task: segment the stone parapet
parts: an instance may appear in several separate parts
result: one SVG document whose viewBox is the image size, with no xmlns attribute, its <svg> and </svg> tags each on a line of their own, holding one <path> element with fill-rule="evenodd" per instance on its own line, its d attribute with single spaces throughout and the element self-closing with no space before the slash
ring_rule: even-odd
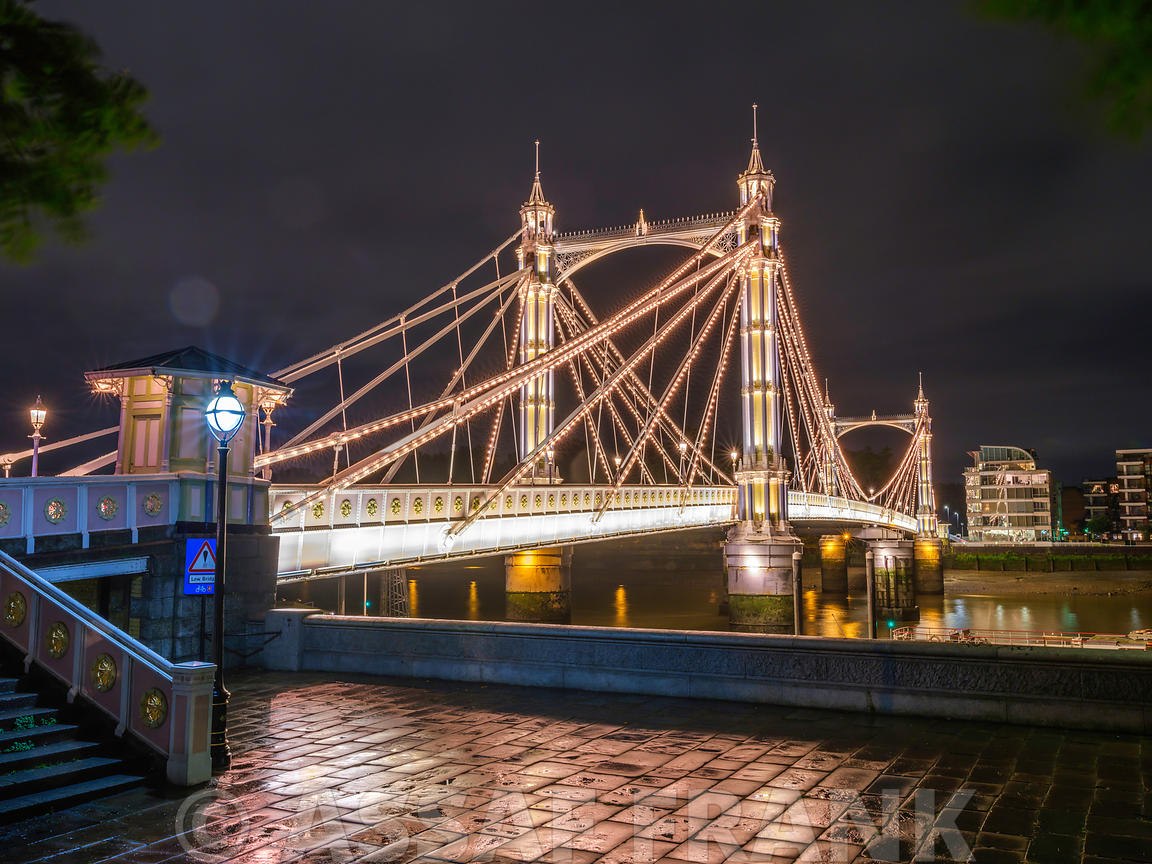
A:
<svg viewBox="0 0 1152 864">
<path fill-rule="evenodd" d="M 1146 654 L 1047 648 L 934 644 L 846 639 L 498 623 L 383 619 L 275 612 L 268 616 L 269 629 L 281 632 L 276 649 L 265 652 L 267 668 L 425 678 L 695 697 L 879 713 L 970 719 L 1147 734 L 1152 731 L 1152 664 Z"/>
</svg>

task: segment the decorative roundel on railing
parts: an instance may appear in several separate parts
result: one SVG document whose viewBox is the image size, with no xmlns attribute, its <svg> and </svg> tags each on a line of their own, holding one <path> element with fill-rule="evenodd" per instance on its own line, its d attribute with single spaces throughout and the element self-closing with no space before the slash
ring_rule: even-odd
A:
<svg viewBox="0 0 1152 864">
<path fill-rule="evenodd" d="M 46 503 L 44 509 L 45 518 L 52 524 L 56 524 L 62 521 L 67 515 L 67 507 L 63 500 L 59 498 L 53 498 Z"/>
<path fill-rule="evenodd" d="M 498 498 L 494 497 L 488 502 L 488 509 L 492 511 L 496 511 L 498 504 Z"/>
<path fill-rule="evenodd" d="M 113 497 L 105 496 L 98 501 L 97 508 L 97 513 L 100 518 L 105 521 L 110 521 L 117 515 L 119 504 Z"/>
<path fill-rule="evenodd" d="M 528 494 L 522 494 L 520 498 L 520 507 L 524 508 L 528 506 Z"/>
<path fill-rule="evenodd" d="M 626 504 L 630 502 L 631 500 L 631 492 L 629 491 L 625 491 L 624 496 L 624 500 Z"/>
<path fill-rule="evenodd" d="M 602 493 L 597 492 L 595 496 L 595 502 L 598 507 L 602 502 Z"/>
<path fill-rule="evenodd" d="M 584 503 L 587 507 L 591 502 L 591 493 L 586 491 L 584 494 Z"/>
<path fill-rule="evenodd" d="M 8 595 L 5 602 L 4 611 L 4 619 L 7 624 L 12 627 L 18 627 L 23 624 L 27 613 L 27 601 L 23 594 L 19 591 L 14 591 Z"/>
<path fill-rule="evenodd" d="M 340 513 L 343 518 L 347 518 L 351 516 L 353 505 L 349 499 L 343 499 L 340 504 Z"/>
<path fill-rule="evenodd" d="M 47 649 L 50 657 L 54 659 L 60 659 L 67 652 L 70 641 L 70 636 L 68 628 L 63 622 L 57 621 L 50 626 L 45 637 Z"/>
<path fill-rule="evenodd" d="M 11 517 L 11 507 L 5 502 L 0 502 L 0 527 L 7 525 Z"/>
<path fill-rule="evenodd" d="M 286 511 L 290 510 L 293 505 L 290 500 L 285 500 L 282 505 L 282 511 Z"/>
<path fill-rule="evenodd" d="M 117 667 L 113 658 L 108 653 L 100 653 L 94 662 L 90 670 L 93 687 L 100 692 L 106 692 L 112 689 L 117 679 Z"/>
<path fill-rule="evenodd" d="M 393 498 L 390 507 L 392 514 L 396 515 L 400 514 L 401 510 L 401 500 L 398 498 Z"/>
<path fill-rule="evenodd" d="M 537 493 L 534 497 L 534 507 L 540 507 L 543 502 L 543 498 L 541 494 Z"/>
<path fill-rule="evenodd" d="M 379 510 L 379 504 L 375 498 L 370 498 L 366 504 L 366 512 L 369 517 L 375 517 Z"/>
<path fill-rule="evenodd" d="M 455 496 L 453 504 L 453 511 L 456 513 L 461 513 L 463 509 L 463 500 L 461 496 Z"/>
<path fill-rule="evenodd" d="M 142 506 L 145 513 L 149 516 L 155 517 L 160 513 L 164 505 L 163 499 L 158 493 L 152 493 L 145 497 Z"/>
<path fill-rule="evenodd" d="M 437 496 L 434 501 L 434 509 L 437 514 L 439 514 L 443 512 L 445 504 L 443 497 Z"/>
<path fill-rule="evenodd" d="M 568 497 L 566 493 L 561 494 L 561 507 L 568 507 Z"/>
<path fill-rule="evenodd" d="M 312 504 L 311 511 L 314 518 L 318 519 L 323 517 L 324 511 L 324 504 L 322 501 L 318 501 Z"/>
<path fill-rule="evenodd" d="M 476 497 L 471 500 L 471 509 L 474 510 L 478 509 L 482 504 L 481 500 L 479 496 Z M 493 509 L 495 505 L 495 499 L 489 504 L 489 509 Z"/>
<path fill-rule="evenodd" d="M 163 692 L 155 688 L 150 688 L 144 692 L 140 704 L 140 717 L 149 728 L 157 728 L 163 724 L 167 718 L 168 708 L 167 700 Z"/>
<path fill-rule="evenodd" d="M 514 500 L 512 495 L 508 494 L 505 499 L 505 509 L 512 510 Z"/>
<path fill-rule="evenodd" d="M 548 507 L 551 508 L 555 506 L 555 494 L 549 494 L 548 499 Z"/>
<path fill-rule="evenodd" d="M 413 503 L 413 508 L 414 513 L 418 514 L 422 513 L 423 507 L 423 498 L 416 498 Z"/>
</svg>

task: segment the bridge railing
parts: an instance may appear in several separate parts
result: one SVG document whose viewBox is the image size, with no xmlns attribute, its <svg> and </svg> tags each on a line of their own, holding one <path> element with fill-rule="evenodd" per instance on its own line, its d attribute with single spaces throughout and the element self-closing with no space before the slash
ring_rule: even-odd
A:
<svg viewBox="0 0 1152 864">
<path fill-rule="evenodd" d="M 101 532 L 127 531 L 132 542 L 137 542 L 139 530 L 172 525 L 179 521 L 196 522 L 212 521 L 209 509 L 215 497 L 215 475 L 190 472 L 156 474 L 18 478 L 0 479 L 0 541 L 24 538 L 23 552 L 30 555 L 37 551 L 37 538 L 75 535 L 74 543 L 80 548 L 90 548 L 90 535 Z M 231 477 L 229 481 L 229 522 L 264 521 L 267 511 L 267 482 L 257 478 Z"/>
<path fill-rule="evenodd" d="M 915 532 L 918 528 L 918 523 L 914 516 L 870 503 L 855 501 L 845 498 L 815 493 L 790 491 L 788 494 L 789 518 L 797 520 L 820 520 L 873 523 Z"/>
<path fill-rule="evenodd" d="M 7 554 L 0 552 L 0 635 L 24 655 L 25 669 L 34 665 L 66 685 L 69 703 L 78 696 L 116 721 L 116 734 L 129 734 L 165 759 L 168 781 L 178 785 L 196 785 L 211 777 L 209 746 L 211 699 L 215 665 L 201 662 L 173 664 L 117 628 Z"/>
<path fill-rule="evenodd" d="M 488 486 L 461 486 L 417 487 L 413 486 L 359 487 L 335 492 L 305 508 L 278 526 L 277 530 L 356 527 L 376 525 L 456 521 L 482 507 L 486 507 L 485 517 L 530 516 L 593 512 L 600 509 L 609 490 L 606 486 L 580 486 L 564 484 L 512 487 L 498 498 L 485 503 L 493 488 Z M 685 490 L 680 487 L 623 486 L 609 504 L 609 510 L 729 505 L 735 503 L 735 489 L 731 487 L 701 487 Z M 272 512 L 278 512 L 319 487 L 308 485 L 273 487 L 271 495 Z"/>
</svg>

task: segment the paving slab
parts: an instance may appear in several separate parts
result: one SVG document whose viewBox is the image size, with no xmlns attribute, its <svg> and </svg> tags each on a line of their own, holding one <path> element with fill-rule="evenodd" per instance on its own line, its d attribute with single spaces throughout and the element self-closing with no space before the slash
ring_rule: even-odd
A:
<svg viewBox="0 0 1152 864">
<path fill-rule="evenodd" d="M 233 768 L 198 790 L 138 789 L 0 829 L 4 860 L 58 864 L 97 860 L 127 864 L 194 862 L 459 862 L 581 864 L 816 862 L 916 861 L 1030 864 L 1152 861 L 1152 742 L 1145 737 L 968 722 L 869 716 L 771 706 L 496 686 L 311 674 L 255 673 L 230 677 Z"/>
</svg>

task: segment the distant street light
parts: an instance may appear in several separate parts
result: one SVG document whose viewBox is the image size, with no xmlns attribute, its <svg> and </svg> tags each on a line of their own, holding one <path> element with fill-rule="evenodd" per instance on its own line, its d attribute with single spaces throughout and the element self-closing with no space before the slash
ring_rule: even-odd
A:
<svg viewBox="0 0 1152 864">
<path fill-rule="evenodd" d="M 225 687 L 223 679 L 224 655 L 223 637 L 226 571 L 225 567 L 227 532 L 227 467 L 230 442 L 239 431 L 244 421 L 246 413 L 243 405 L 235 395 L 230 382 L 223 381 L 216 395 L 205 409 L 205 417 L 210 430 L 218 443 L 217 506 L 216 510 L 217 536 L 215 569 L 213 650 L 216 666 L 212 703 L 211 756 L 214 772 L 221 772 L 230 768 L 231 758 L 227 737 L 227 711 L 230 694 Z"/>
<path fill-rule="evenodd" d="M 33 433 L 30 437 L 33 443 L 31 474 L 34 477 L 38 476 L 38 456 L 39 448 L 42 437 L 40 430 L 46 419 L 47 411 L 38 394 L 35 404 L 30 410 L 30 417 Z"/>
</svg>

